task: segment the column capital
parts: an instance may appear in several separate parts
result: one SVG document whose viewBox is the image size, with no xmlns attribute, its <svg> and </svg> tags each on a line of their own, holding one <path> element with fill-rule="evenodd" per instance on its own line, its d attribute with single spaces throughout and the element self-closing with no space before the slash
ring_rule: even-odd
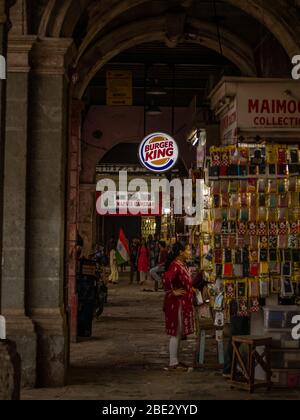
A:
<svg viewBox="0 0 300 420">
<path fill-rule="evenodd" d="M 72 38 L 38 38 L 38 39 L 33 48 L 31 55 L 31 63 L 33 72 L 40 74 L 53 75 L 68 75 L 68 67 L 71 65 L 76 53 L 76 48 Z"/>
<path fill-rule="evenodd" d="M 30 53 L 37 38 L 36 36 L 28 36 L 14 35 L 10 34 L 8 40 L 8 73 L 28 73 L 30 70 Z"/>
</svg>

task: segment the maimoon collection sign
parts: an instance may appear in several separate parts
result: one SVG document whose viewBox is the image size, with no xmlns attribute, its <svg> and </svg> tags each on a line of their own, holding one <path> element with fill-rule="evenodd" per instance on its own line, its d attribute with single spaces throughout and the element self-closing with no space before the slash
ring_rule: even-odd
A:
<svg viewBox="0 0 300 420">
<path fill-rule="evenodd" d="M 151 172 L 156 173 L 163 173 L 168 171 L 172 169 L 177 162 L 179 154 L 178 146 L 174 139 L 170 136 L 166 134 L 162 133 L 154 133 L 147 136 L 142 142 L 139 149 L 139 158 L 142 165 Z"/>
</svg>

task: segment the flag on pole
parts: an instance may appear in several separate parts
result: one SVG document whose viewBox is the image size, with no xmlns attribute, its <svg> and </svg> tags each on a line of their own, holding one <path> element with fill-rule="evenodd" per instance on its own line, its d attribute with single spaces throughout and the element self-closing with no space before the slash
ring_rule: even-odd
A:
<svg viewBox="0 0 300 420">
<path fill-rule="evenodd" d="M 123 229 L 121 228 L 119 236 L 118 244 L 117 245 L 116 256 L 117 264 L 120 265 L 121 265 L 129 261 L 130 259 L 130 254 L 128 242 L 125 236 Z"/>
</svg>

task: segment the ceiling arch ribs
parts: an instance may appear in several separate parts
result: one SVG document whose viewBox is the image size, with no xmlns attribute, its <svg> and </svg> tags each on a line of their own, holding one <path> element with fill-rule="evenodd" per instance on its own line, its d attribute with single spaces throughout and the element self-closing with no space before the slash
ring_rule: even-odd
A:
<svg viewBox="0 0 300 420">
<path fill-rule="evenodd" d="M 99 70 L 115 56 L 124 51 L 139 44 L 146 42 L 159 41 L 166 42 L 166 22 L 165 17 L 159 17 L 136 22 L 117 29 L 104 37 L 99 39 L 81 58 L 78 64 L 77 70 L 79 75 L 79 83 L 77 87 L 77 93 L 78 97 L 82 97 L 89 83 Z M 224 54 L 228 59 L 239 67 L 244 75 L 251 76 L 257 75 L 251 48 L 237 37 L 224 29 L 221 29 L 223 38 L 223 44 Z M 198 35 L 198 39 L 189 40 L 185 39 L 187 41 L 197 43 L 219 52 L 219 42 L 214 25 L 199 21 L 195 19 L 192 19 L 187 22 L 194 27 Z M 98 57 L 97 61 L 94 57 Z"/>
</svg>

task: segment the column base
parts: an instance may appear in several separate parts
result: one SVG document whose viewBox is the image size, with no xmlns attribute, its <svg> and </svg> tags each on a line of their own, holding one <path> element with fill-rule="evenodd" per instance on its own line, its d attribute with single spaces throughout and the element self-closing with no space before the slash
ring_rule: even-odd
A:
<svg viewBox="0 0 300 420">
<path fill-rule="evenodd" d="M 36 386 L 36 365 L 37 343 L 37 338 L 33 322 L 26 316 L 22 313 L 18 313 L 18 311 L 4 311 L 3 315 L 4 315 L 6 319 L 7 335 L 8 339 L 14 341 L 22 362 L 21 373 L 21 386 L 32 388 Z"/>
<path fill-rule="evenodd" d="M 17 352 L 16 348 L 16 344 L 9 340 L 0 340 L 0 367 L 1 365 L 0 374 L 0 400 L 20 400 L 20 390 L 21 368 L 21 359 Z"/>
<path fill-rule="evenodd" d="M 68 341 L 68 332 L 66 318 L 62 316 L 59 310 L 45 309 L 39 309 L 32 312 L 31 317 L 36 326 L 37 336 L 37 387 L 61 387 L 66 384 L 69 350 Z"/>
</svg>

